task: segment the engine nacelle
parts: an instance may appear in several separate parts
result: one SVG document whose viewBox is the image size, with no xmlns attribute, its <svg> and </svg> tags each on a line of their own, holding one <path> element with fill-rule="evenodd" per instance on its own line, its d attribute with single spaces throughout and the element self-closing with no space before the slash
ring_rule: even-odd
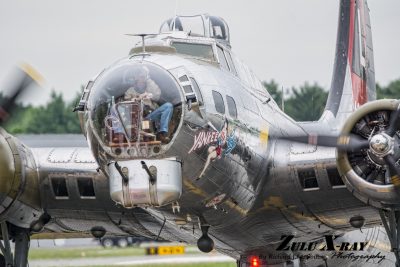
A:
<svg viewBox="0 0 400 267">
<path fill-rule="evenodd" d="M 36 164 L 30 149 L 23 145 L 15 138 L 7 133 L 4 129 L 0 128 L 0 220 L 4 220 L 23 228 L 35 228 L 34 231 L 41 230 L 34 226 L 41 220 L 43 212 L 41 205 Z"/>
<path fill-rule="evenodd" d="M 361 107 L 350 116 L 343 127 L 341 135 L 346 136 L 353 134 L 360 136 L 361 138 L 369 140 L 369 147 L 358 151 L 339 151 L 337 156 L 338 168 L 348 189 L 360 200 L 370 205 L 380 208 L 391 206 L 400 206 L 400 191 L 399 187 L 394 180 L 395 174 L 391 174 L 385 158 L 389 155 L 396 160 L 397 168 L 400 157 L 400 135 L 398 129 L 391 137 L 384 132 L 389 126 L 390 118 L 399 107 L 400 101 L 384 99 L 371 102 L 366 104 Z M 395 187 L 392 182 L 396 184 Z"/>
</svg>

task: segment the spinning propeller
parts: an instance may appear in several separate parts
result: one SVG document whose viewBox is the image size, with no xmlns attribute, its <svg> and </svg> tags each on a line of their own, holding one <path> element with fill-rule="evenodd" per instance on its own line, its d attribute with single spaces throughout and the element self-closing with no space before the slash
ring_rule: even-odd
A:
<svg viewBox="0 0 400 267">
<path fill-rule="evenodd" d="M 310 135 L 297 136 L 293 136 L 285 137 L 284 139 L 295 142 L 303 143 L 313 145 L 329 147 L 335 147 L 342 151 L 353 151 L 368 148 L 369 144 L 369 141 L 361 138 L 356 135 L 340 135 L 338 136 L 324 135 L 308 134 Z"/>
<path fill-rule="evenodd" d="M 395 100 L 379 100 L 369 103 L 366 108 L 361 108 L 352 115 L 345 124 L 342 132 L 339 136 L 319 135 L 311 134 L 307 135 L 284 137 L 283 139 L 295 142 L 328 147 L 334 147 L 338 149 L 339 168 L 345 175 L 351 167 L 357 175 L 368 182 L 378 185 L 393 184 L 400 194 L 400 167 L 399 163 L 400 155 L 400 102 Z M 346 164 L 342 164 L 345 157 Z"/>
<path fill-rule="evenodd" d="M 40 85 L 43 79 L 41 75 L 29 65 L 23 64 L 15 69 L 12 74 L 10 78 L 11 82 L 9 82 L 7 88 L 2 88 L 3 97 L 0 100 L 0 126 L 3 126 L 8 119 L 12 111 L 16 106 L 16 102 L 19 97 L 29 88 Z"/>
</svg>

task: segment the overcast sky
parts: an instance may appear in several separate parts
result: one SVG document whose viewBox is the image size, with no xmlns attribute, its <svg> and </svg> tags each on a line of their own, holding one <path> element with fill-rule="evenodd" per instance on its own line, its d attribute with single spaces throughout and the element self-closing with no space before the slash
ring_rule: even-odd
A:
<svg viewBox="0 0 400 267">
<path fill-rule="evenodd" d="M 127 33 L 156 33 L 163 21 L 177 13 L 188 15 L 207 13 L 223 17 L 230 27 L 232 50 L 263 80 L 273 79 L 285 87 L 298 86 L 306 81 L 318 83 L 325 88 L 329 88 L 332 72 L 336 36 L 338 0 L 234 0 L 145 0 L 141 1 L 133 0 L 116 1 L 106 0 L 70 0 L 66 1 L 52 0 L 0 0 L 0 85 L 11 68 L 17 63 L 23 61 L 32 64 L 47 80 L 46 88 L 37 93 L 32 100 L 33 103 L 43 103 L 48 100 L 50 87 L 62 92 L 67 100 L 71 99 L 79 89 L 81 85 L 111 63 L 127 54 L 137 39 L 123 35 Z M 384 86 L 392 80 L 400 78 L 400 0 L 369 0 L 375 55 L 376 80 Z"/>
</svg>

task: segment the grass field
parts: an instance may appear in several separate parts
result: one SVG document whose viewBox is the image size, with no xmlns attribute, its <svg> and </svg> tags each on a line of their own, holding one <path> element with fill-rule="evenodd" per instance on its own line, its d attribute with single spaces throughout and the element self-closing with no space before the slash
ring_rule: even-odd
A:
<svg viewBox="0 0 400 267">
<path fill-rule="evenodd" d="M 145 248 L 136 247 L 120 248 L 104 248 L 99 246 L 97 247 L 63 247 L 41 248 L 31 248 L 29 255 L 29 261 L 42 260 L 54 260 L 83 259 L 98 258 L 144 256 L 145 254 Z M 154 263 L 142 265 L 122 265 L 126 267 L 132 266 L 139 267 L 171 267 L 175 266 L 180 267 L 235 267 L 236 264 L 229 262 L 218 262 L 214 263 L 190 263 L 160 264 Z M 185 254 L 199 254 L 197 248 L 190 247 L 186 247 L 186 251 Z M 94 265 L 90 267 L 106 267 L 107 265 L 102 266 L 100 265 Z M 148 256 L 152 258 L 157 256 Z M 91 264 L 97 264 L 96 262 Z"/>
<path fill-rule="evenodd" d="M 50 248 L 32 248 L 29 253 L 29 260 L 44 259 L 57 259 L 80 258 L 87 258 L 108 257 L 131 256 L 140 256 L 145 255 L 145 250 L 142 248 L 110 248 L 106 249 L 99 246 L 100 247 L 64 248 L 66 247 Z"/>
<path fill-rule="evenodd" d="M 62 247 L 40 248 L 31 248 L 29 254 L 29 260 L 42 259 L 57 259 L 80 258 L 89 258 L 108 257 L 131 256 L 141 256 L 145 255 L 145 248 L 137 247 L 133 247 L 121 248 L 117 247 L 111 248 L 104 248 L 100 246 L 95 247 Z M 185 254 L 198 254 L 200 253 L 196 248 L 192 247 L 185 247 Z"/>
</svg>

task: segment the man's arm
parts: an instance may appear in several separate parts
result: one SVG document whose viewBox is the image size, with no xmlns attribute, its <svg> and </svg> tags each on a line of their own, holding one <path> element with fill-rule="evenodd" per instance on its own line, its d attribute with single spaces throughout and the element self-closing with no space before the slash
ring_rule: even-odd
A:
<svg viewBox="0 0 400 267">
<path fill-rule="evenodd" d="M 138 95 L 137 93 L 133 87 L 131 87 L 125 92 L 124 99 L 126 100 L 130 100 L 137 97 Z"/>
<path fill-rule="evenodd" d="M 152 94 L 151 99 L 154 101 L 159 101 L 161 95 L 161 91 L 159 87 L 153 80 L 149 79 L 147 82 L 147 92 Z"/>
</svg>

